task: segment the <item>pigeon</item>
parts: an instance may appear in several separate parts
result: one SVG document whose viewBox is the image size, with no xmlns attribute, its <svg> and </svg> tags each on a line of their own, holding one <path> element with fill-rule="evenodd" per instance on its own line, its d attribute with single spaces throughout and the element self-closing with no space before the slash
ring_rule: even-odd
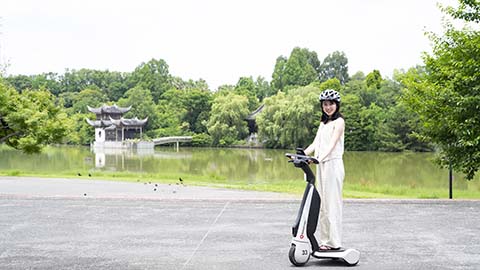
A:
<svg viewBox="0 0 480 270">
<path fill-rule="evenodd" d="M 91 177 L 92 176 L 89 172 L 88 176 Z"/>
<path fill-rule="evenodd" d="M 183 179 L 179 178 L 180 183 L 183 185 Z"/>
<path fill-rule="evenodd" d="M 81 176 L 81 173 L 77 173 L 78 176 Z"/>
</svg>

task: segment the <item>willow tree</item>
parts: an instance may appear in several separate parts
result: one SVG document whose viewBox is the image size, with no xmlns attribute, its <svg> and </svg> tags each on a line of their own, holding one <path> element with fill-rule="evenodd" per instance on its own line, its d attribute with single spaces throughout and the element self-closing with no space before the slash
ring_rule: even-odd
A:
<svg viewBox="0 0 480 270">
<path fill-rule="evenodd" d="M 214 145 L 219 145 L 224 146 L 233 144 L 238 140 L 244 139 L 248 134 L 247 122 L 245 120 L 250 112 L 248 108 L 248 98 L 234 93 L 229 93 L 225 95 L 219 95 L 213 100 L 210 119 L 207 124 L 208 133 L 211 135 Z"/>
<path fill-rule="evenodd" d="M 320 92 L 320 88 L 312 86 L 306 86 L 292 89 L 286 94 L 283 92 L 279 92 L 275 95 L 265 99 L 265 106 L 262 112 L 258 115 L 257 120 L 258 130 L 260 139 L 267 147 L 278 148 L 286 148 L 305 147 L 309 145 L 313 139 L 319 124 L 320 114 L 320 104 L 318 101 L 318 96 Z"/>
</svg>

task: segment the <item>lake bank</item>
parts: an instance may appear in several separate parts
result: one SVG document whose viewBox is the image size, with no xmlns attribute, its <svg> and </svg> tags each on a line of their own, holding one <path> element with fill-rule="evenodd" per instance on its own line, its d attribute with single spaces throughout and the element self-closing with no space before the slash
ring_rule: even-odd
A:
<svg viewBox="0 0 480 270">
<path fill-rule="evenodd" d="M 41 154 L 27 155 L 15 150 L 0 145 L 0 175 L 9 176 L 31 176 L 36 177 L 94 179 L 127 182 L 152 182 L 170 184 L 177 184 L 180 178 L 190 185 L 293 194 L 302 194 L 305 186 L 302 172 L 286 161 L 285 152 L 293 152 L 286 150 L 262 149 L 198 148 L 180 148 L 179 150 L 169 147 L 156 148 L 149 152 L 120 151 L 104 152 L 95 152 L 87 147 L 47 147 Z M 345 169 L 344 198 L 431 198 L 435 199 L 448 198 L 448 170 L 438 168 L 432 161 L 434 153 L 420 153 L 346 152 L 344 156 Z M 464 180 L 460 174 L 454 173 L 453 198 L 480 199 L 480 176 L 471 181 Z"/>
<path fill-rule="evenodd" d="M 14 172 L 15 175 L 0 171 L 0 181 L 3 179 L 16 179 L 19 181 L 26 179 L 30 181 L 64 180 L 92 182 L 100 181 L 126 183 L 137 183 L 149 186 L 161 185 L 174 186 L 185 186 L 211 188 L 219 188 L 223 189 L 282 194 L 300 198 L 305 186 L 303 181 L 292 182 L 288 184 L 282 183 L 265 184 L 254 185 L 246 183 L 231 184 L 219 179 L 196 178 L 192 176 L 184 176 L 179 177 L 170 175 L 165 175 L 131 174 L 127 173 L 105 174 L 82 174 L 80 175 L 70 174 L 54 175 L 56 174 L 45 175 L 23 174 L 19 172 Z M 394 187 L 388 185 L 380 186 L 368 186 L 356 185 L 345 183 L 344 188 L 343 195 L 345 199 L 448 199 L 448 190 L 438 189 L 433 190 L 419 189 L 414 189 L 400 186 Z M 454 190 L 454 199 L 480 199 L 480 192 L 472 192 L 458 191 Z"/>
</svg>

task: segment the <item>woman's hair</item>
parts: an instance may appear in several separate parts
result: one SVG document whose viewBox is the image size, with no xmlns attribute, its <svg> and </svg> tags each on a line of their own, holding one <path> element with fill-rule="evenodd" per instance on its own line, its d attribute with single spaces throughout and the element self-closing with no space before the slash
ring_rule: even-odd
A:
<svg viewBox="0 0 480 270">
<path fill-rule="evenodd" d="M 326 101 L 321 101 L 322 112 L 321 121 L 322 122 L 325 124 L 329 121 L 333 121 L 339 118 L 339 117 L 344 118 L 342 114 L 339 112 L 340 108 L 340 104 L 338 101 L 334 100 L 330 100 L 336 104 L 336 110 L 332 116 L 330 118 L 323 110 L 323 102 L 328 101 L 328 100 L 324 100 Z"/>
</svg>

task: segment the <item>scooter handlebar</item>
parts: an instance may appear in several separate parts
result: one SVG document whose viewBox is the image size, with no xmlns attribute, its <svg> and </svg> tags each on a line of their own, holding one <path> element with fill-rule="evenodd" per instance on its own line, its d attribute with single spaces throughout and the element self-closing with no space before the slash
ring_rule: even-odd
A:
<svg viewBox="0 0 480 270">
<path fill-rule="evenodd" d="M 302 162 L 308 164 L 312 163 L 317 164 L 319 164 L 319 161 L 315 158 L 310 156 L 297 154 L 286 153 L 285 156 L 289 158 L 290 159 L 289 162 L 293 162 L 297 164 Z"/>
</svg>

